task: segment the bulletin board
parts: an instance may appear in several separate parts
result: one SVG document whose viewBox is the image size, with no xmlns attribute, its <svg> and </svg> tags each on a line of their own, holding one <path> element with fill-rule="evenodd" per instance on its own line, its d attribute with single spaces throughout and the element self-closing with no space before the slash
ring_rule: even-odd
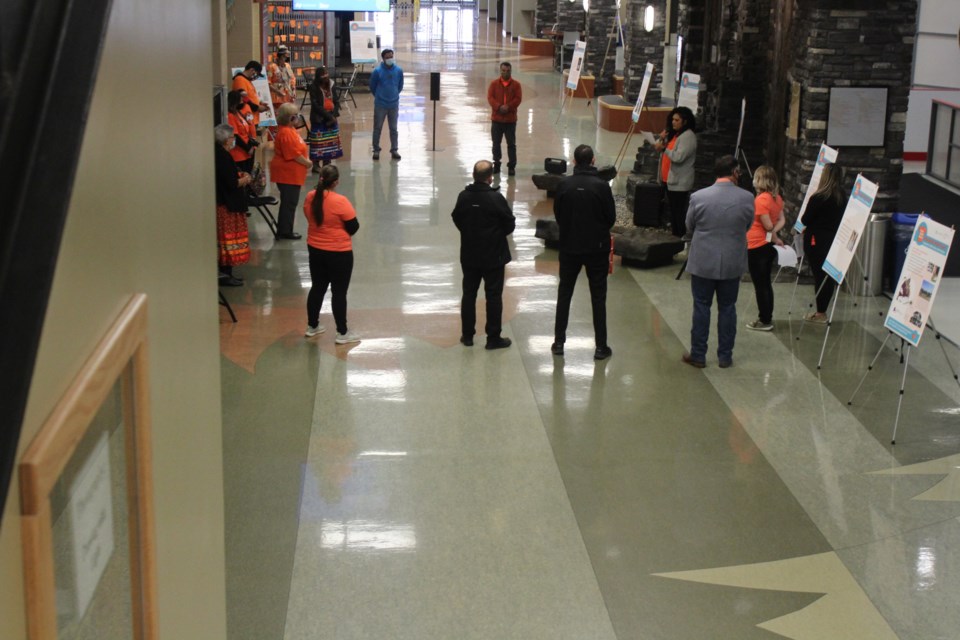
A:
<svg viewBox="0 0 960 640">
<path fill-rule="evenodd" d="M 888 91 L 887 87 L 834 87 L 830 89 L 827 129 L 827 144 L 833 148 L 846 146 L 863 147 L 882 147 L 885 143 Z"/>
</svg>

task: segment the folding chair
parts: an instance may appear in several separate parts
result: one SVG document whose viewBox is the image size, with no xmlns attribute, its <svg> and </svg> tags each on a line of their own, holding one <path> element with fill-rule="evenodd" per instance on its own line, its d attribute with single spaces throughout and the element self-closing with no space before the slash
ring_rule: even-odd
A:
<svg viewBox="0 0 960 640">
<path fill-rule="evenodd" d="M 343 97 L 346 96 L 353 102 L 355 108 L 357 105 L 353 93 L 353 89 L 360 69 L 360 65 L 354 65 L 353 71 L 347 81 L 343 84 L 335 88 L 337 100 L 343 104 Z"/>
<path fill-rule="evenodd" d="M 226 308 L 231 318 L 233 323 L 237 323 L 238 321 L 236 316 L 231 306 L 221 291 L 218 290 L 219 304 Z"/>
<path fill-rule="evenodd" d="M 576 43 L 580 38 L 580 33 L 577 31 L 564 31 L 563 34 L 558 53 L 558 69 L 562 72 L 566 65 L 569 66 L 569 63 L 572 62 L 572 56 Z M 570 52 L 570 60 L 565 62 L 565 54 L 568 49 Z"/>
<path fill-rule="evenodd" d="M 304 70 L 303 75 L 304 83 L 304 95 L 300 107 L 301 112 L 305 105 L 309 103 L 310 99 L 310 93 L 309 88 L 314 80 L 315 72 Z"/>
<path fill-rule="evenodd" d="M 277 199 L 271 196 L 254 196 L 248 192 L 248 206 L 254 207 L 261 215 L 276 239 L 277 235 L 277 220 L 268 207 L 280 204 Z"/>
</svg>

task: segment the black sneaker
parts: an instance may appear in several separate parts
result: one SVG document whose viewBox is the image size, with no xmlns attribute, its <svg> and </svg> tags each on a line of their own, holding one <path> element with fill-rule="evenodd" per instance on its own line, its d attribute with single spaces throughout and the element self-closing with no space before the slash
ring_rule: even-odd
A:
<svg viewBox="0 0 960 640">
<path fill-rule="evenodd" d="M 380 158 L 380 153 L 378 152 L 373 152 L 372 158 L 374 161 L 378 161 Z"/>
<path fill-rule="evenodd" d="M 485 349 L 490 350 L 500 349 L 509 347 L 512 343 L 511 339 L 504 337 L 500 337 L 496 338 L 488 338 L 486 344 Z"/>
<path fill-rule="evenodd" d="M 494 174 L 498 174 L 501 172 L 501 168 L 500 163 L 494 163 L 493 168 L 493 172 Z"/>
<path fill-rule="evenodd" d="M 508 167 L 508 176 L 515 176 L 516 174 L 515 168 L 510 167 L 509 169 Z"/>
<path fill-rule="evenodd" d="M 552 354 L 558 356 L 564 356 L 564 344 L 560 343 L 554 342 L 550 348 Z"/>
<path fill-rule="evenodd" d="M 612 349 L 608 346 L 601 347 L 597 347 L 594 354 L 594 360 L 603 360 L 609 358 L 612 354 Z"/>
<path fill-rule="evenodd" d="M 469 347 L 473 346 L 474 342 L 472 336 L 461 336 L 459 341 L 463 345 Z"/>
<path fill-rule="evenodd" d="M 401 160 L 401 155 L 397 152 L 393 151 L 392 153 L 391 151 L 391 158 L 394 160 Z"/>
</svg>

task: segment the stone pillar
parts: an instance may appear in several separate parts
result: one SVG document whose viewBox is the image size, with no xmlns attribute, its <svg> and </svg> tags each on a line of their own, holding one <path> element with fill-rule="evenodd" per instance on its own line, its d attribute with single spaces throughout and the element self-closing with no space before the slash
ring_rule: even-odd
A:
<svg viewBox="0 0 960 640">
<path fill-rule="evenodd" d="M 558 0 L 557 5 L 557 15 L 556 22 L 559 24 L 557 30 L 561 32 L 566 31 L 576 31 L 581 33 L 581 39 L 584 35 L 585 13 L 583 9 L 582 0 L 576 0 L 572 3 L 567 0 Z"/>
<path fill-rule="evenodd" d="M 550 29 L 557 20 L 557 8 L 558 0 L 537 0 L 536 6 L 535 23 L 535 34 L 540 35 L 542 31 Z"/>
<path fill-rule="evenodd" d="M 664 47 L 663 43 L 667 37 L 666 12 L 667 0 L 626 0 L 626 15 L 624 19 L 624 97 L 628 102 L 636 103 L 645 70 L 646 63 L 650 62 L 655 65 L 655 72 L 647 97 L 648 103 L 655 104 L 660 100 L 662 83 Z M 655 19 L 653 31 L 648 32 L 643 28 L 644 12 L 647 5 L 653 6 Z"/>
<path fill-rule="evenodd" d="M 586 72 L 595 76 L 595 95 L 600 96 L 612 93 L 613 75 L 615 67 L 616 39 L 609 36 L 614 33 L 614 27 L 616 16 L 616 0 L 590 0 L 589 11 L 586 16 L 586 41 L 585 64 Z"/>
<path fill-rule="evenodd" d="M 787 139 L 783 183 L 789 221 L 795 217 L 811 175 L 817 151 L 826 138 L 828 124 L 829 88 L 840 86 L 888 87 L 887 115 L 884 147 L 841 147 L 837 161 L 847 172 L 847 188 L 851 187 L 855 174 L 860 173 L 881 186 L 873 211 L 894 211 L 897 205 L 902 166 L 903 146 L 916 24 L 917 0 L 885 0 L 876 2 L 835 0 L 821 0 L 816 2 L 798 4 L 792 36 L 793 62 L 788 76 L 801 87 L 799 135 L 796 140 Z"/>
</svg>

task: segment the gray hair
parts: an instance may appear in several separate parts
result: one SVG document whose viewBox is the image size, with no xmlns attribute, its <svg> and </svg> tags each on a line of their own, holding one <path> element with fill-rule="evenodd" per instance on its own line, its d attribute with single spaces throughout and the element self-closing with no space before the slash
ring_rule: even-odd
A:
<svg viewBox="0 0 960 640">
<path fill-rule="evenodd" d="M 215 139 L 217 144 L 221 146 L 234 137 L 235 133 L 233 127 L 227 124 L 220 124 L 215 127 Z"/>
</svg>

